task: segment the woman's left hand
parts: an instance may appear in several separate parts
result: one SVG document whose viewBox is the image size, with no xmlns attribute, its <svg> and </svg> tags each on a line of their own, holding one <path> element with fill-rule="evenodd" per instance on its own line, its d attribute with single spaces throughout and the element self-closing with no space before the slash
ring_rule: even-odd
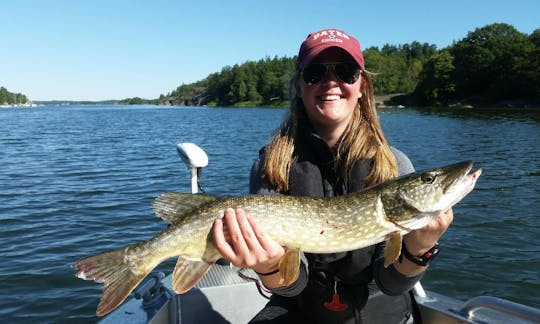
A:
<svg viewBox="0 0 540 324">
<path fill-rule="evenodd" d="M 408 250 L 412 255 L 421 256 L 435 245 L 451 224 L 453 220 L 453 211 L 450 209 L 442 213 L 430 223 L 424 227 L 410 232 L 403 237 L 403 240 Z M 414 275 L 423 271 L 425 267 L 417 265 L 402 257 L 403 262 L 397 261 L 394 264 L 395 268 L 401 273 L 405 275 Z"/>
<path fill-rule="evenodd" d="M 417 230 L 412 231 L 406 235 L 403 238 L 408 250 L 411 254 L 420 256 L 426 252 L 434 246 L 445 232 L 452 222 L 453 220 L 453 213 L 451 208 L 445 212 L 441 213 L 439 216 L 426 226 Z"/>
</svg>

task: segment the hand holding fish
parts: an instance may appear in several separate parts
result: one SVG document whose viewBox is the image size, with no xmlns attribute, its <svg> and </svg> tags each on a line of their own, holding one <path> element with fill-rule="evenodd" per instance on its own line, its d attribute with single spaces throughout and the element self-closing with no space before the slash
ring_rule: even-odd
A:
<svg viewBox="0 0 540 324">
<path fill-rule="evenodd" d="M 287 286 L 297 280 L 300 267 L 300 253 L 336 253 L 358 249 L 385 241 L 384 266 L 388 267 L 393 263 L 397 270 L 404 274 L 408 271 L 422 271 L 423 267 L 408 261 L 397 262 L 401 251 L 402 235 L 413 232 L 405 237 L 405 243 L 415 253 L 429 248 L 439 239 L 453 219 L 450 209 L 471 191 L 481 173 L 481 168 L 471 174 L 472 162 L 466 161 L 444 167 L 414 173 L 370 188 L 364 191 L 328 198 L 301 197 L 282 195 L 254 195 L 221 198 L 209 195 L 171 192 L 162 194 L 153 201 L 152 207 L 158 216 L 171 225 L 151 239 L 78 260 L 73 266 L 78 278 L 104 283 L 103 295 L 96 313 L 101 317 L 118 307 L 137 285 L 161 262 L 174 256 L 178 258 L 172 277 L 172 289 L 181 295 L 194 287 L 220 257 L 225 257 L 235 265 L 251 268 L 260 273 L 272 272 L 279 268 L 279 273 L 261 277 L 267 287 Z"/>
<path fill-rule="evenodd" d="M 264 233 L 252 218 L 242 209 L 235 209 L 229 208 L 225 210 L 223 219 L 215 219 L 212 232 L 215 245 L 219 252 L 236 267 L 250 268 L 259 273 L 269 273 L 277 269 L 280 261 L 285 253 L 285 249 L 280 245 Z M 267 286 L 275 287 L 280 285 L 278 276 L 272 276 L 274 280 L 270 277 L 262 279 Z"/>
<path fill-rule="evenodd" d="M 414 255 L 421 255 L 435 245 L 450 225 L 453 220 L 453 213 L 451 208 L 440 215 L 424 227 L 413 231 L 404 236 L 405 243 L 409 251 Z"/>
<path fill-rule="evenodd" d="M 453 221 L 453 213 L 452 209 L 449 209 L 442 213 L 435 219 L 422 228 L 410 232 L 403 237 L 403 240 L 409 252 L 413 255 L 418 256 L 422 255 L 434 246 L 439 240 Z M 402 263 L 398 261 L 394 263 L 394 265 L 398 271 L 405 275 L 415 275 L 425 270 L 425 267 L 416 265 L 410 262 Z"/>
</svg>

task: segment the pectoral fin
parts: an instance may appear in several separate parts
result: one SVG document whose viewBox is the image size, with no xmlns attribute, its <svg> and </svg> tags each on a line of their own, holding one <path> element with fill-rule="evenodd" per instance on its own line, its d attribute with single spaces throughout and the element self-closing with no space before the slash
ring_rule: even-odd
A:
<svg viewBox="0 0 540 324">
<path fill-rule="evenodd" d="M 384 252 L 384 266 L 385 268 L 396 261 L 401 253 L 402 241 L 402 235 L 398 232 L 394 232 L 389 237 L 386 242 L 386 246 Z"/>
<path fill-rule="evenodd" d="M 181 294 L 186 292 L 196 285 L 199 280 L 203 277 L 213 264 L 214 263 L 209 263 L 202 260 L 190 260 L 181 256 L 178 259 L 176 266 L 173 272 L 172 283 L 172 288 L 176 293 Z"/>
<path fill-rule="evenodd" d="M 300 250 L 295 249 L 291 249 L 286 251 L 284 256 L 281 259 L 279 263 L 280 281 L 283 285 L 287 286 L 291 284 L 298 278 L 300 267 Z"/>
</svg>

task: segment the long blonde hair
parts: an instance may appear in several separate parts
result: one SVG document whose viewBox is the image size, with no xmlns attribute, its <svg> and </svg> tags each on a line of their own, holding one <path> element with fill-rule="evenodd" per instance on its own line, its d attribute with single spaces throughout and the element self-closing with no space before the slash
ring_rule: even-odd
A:
<svg viewBox="0 0 540 324">
<path fill-rule="evenodd" d="M 370 186 L 396 177 L 398 173 L 397 162 L 382 131 L 375 106 L 371 76 L 364 70 L 361 74 L 360 90 L 362 95 L 357 104 L 350 122 L 335 148 L 338 173 L 343 179 L 347 179 L 348 174 L 352 167 L 360 160 L 369 159 L 374 163 L 371 170 L 364 180 L 366 185 Z M 294 93 L 294 83 L 299 76 L 297 72 L 290 87 L 292 101 L 288 117 L 270 140 L 266 148 L 265 158 L 263 162 L 263 172 L 268 178 L 269 183 L 275 187 L 279 192 L 286 192 L 288 188 L 290 169 L 295 160 L 294 154 L 297 135 L 298 123 L 307 117 L 302 99 Z"/>
</svg>

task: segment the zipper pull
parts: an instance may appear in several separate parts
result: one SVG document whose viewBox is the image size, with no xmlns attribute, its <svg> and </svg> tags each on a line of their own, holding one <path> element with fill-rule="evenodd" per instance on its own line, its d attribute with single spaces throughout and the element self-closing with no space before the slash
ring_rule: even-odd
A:
<svg viewBox="0 0 540 324">
<path fill-rule="evenodd" d="M 334 292 L 332 296 L 332 301 L 330 302 L 325 302 L 323 303 L 324 307 L 332 311 L 337 311 L 335 312 L 343 311 L 347 309 L 348 309 L 348 304 L 344 303 L 341 303 L 339 293 L 338 295 L 337 288 L 337 281 L 335 281 L 334 284 Z"/>
</svg>

